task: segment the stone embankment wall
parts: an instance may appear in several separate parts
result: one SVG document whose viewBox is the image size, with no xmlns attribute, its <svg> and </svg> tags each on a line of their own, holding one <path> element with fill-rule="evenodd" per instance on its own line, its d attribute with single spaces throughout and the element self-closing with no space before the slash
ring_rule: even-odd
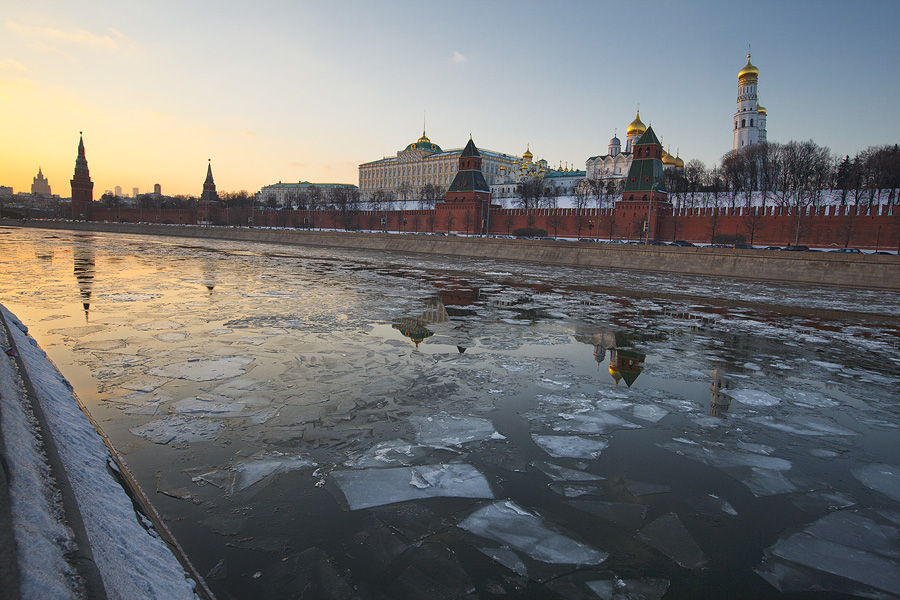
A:
<svg viewBox="0 0 900 600">
<path fill-rule="evenodd" d="M 747 250 L 724 248 L 650 246 L 540 240 L 526 240 L 425 235 L 361 233 L 280 229 L 242 228 L 52 221 L 7 221 L 0 224 L 73 230 L 145 235 L 160 235 L 204 239 L 215 239 L 356 249 L 368 251 L 383 251 L 532 262 L 551 265 L 636 270 L 684 275 L 693 275 L 900 291 L 900 257 L 895 256 Z"/>
</svg>

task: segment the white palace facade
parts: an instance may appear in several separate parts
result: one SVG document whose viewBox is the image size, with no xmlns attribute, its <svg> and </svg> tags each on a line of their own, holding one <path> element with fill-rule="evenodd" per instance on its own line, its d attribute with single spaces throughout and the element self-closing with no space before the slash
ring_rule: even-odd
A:
<svg viewBox="0 0 900 600">
<path fill-rule="evenodd" d="M 430 184 L 439 188 L 441 197 L 453 180 L 459 166 L 459 157 L 463 148 L 444 150 L 429 140 L 424 131 L 422 136 L 402 150 L 398 151 L 396 157 L 389 157 L 359 165 L 359 183 L 360 197 L 362 201 L 370 201 L 376 190 L 391 193 L 396 201 L 418 200 L 424 187 Z M 510 170 L 518 159 L 511 155 L 479 148 L 482 159 L 482 171 L 487 182 L 490 186 L 505 173 Z"/>
</svg>

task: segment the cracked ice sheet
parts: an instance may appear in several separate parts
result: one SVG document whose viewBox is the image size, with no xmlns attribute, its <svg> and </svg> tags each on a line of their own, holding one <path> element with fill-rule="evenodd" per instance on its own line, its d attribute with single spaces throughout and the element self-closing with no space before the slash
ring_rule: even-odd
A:
<svg viewBox="0 0 900 600">
<path fill-rule="evenodd" d="M 822 590 L 823 581 L 808 582 L 797 576 L 797 570 L 790 567 L 797 565 L 832 574 L 863 585 L 896 595 L 900 593 L 900 566 L 896 559 L 900 550 L 897 543 L 898 531 L 896 527 L 885 525 L 851 511 L 839 511 L 822 517 L 804 530 L 781 539 L 766 551 L 767 558 L 760 567 L 756 569 L 757 573 L 781 591 L 799 591 Z M 835 589 L 830 583 L 825 585 L 827 590 L 877 597 L 870 590 L 848 589 Z"/>
<path fill-rule="evenodd" d="M 242 375 L 246 372 L 244 367 L 256 359 L 233 356 L 220 358 L 191 360 L 151 369 L 148 374 L 156 376 L 179 379 L 184 379 L 197 382 L 225 379 Z"/>
<path fill-rule="evenodd" d="M 354 510 L 413 500 L 435 497 L 452 497 L 493 499 L 494 495 L 486 478 L 474 466 L 458 463 L 382 469 L 374 469 L 355 471 L 335 471 L 330 474 L 344 495 L 350 510 Z"/>
<path fill-rule="evenodd" d="M 175 415 L 171 415 L 159 420 L 152 421 L 139 427 L 131 428 L 130 432 L 159 444 L 167 444 L 171 442 L 185 443 L 215 439 L 223 424 L 217 421 L 212 421 Z"/>
<path fill-rule="evenodd" d="M 535 443 L 551 456 L 558 458 L 580 458 L 585 459 L 598 458 L 602 450 L 608 446 L 608 440 L 602 439 L 592 439 L 574 436 L 537 435 L 532 433 L 532 438 Z"/>
<path fill-rule="evenodd" d="M 269 453 L 263 452 L 242 461 L 235 463 L 230 469 L 222 471 L 213 471 L 191 478 L 196 483 L 205 482 L 225 489 L 228 495 L 242 491 L 274 475 L 302 469 L 316 467 L 316 463 L 310 457 L 286 455 L 276 452 Z"/>
<path fill-rule="evenodd" d="M 892 465 L 878 463 L 855 468 L 851 471 L 855 478 L 857 479 L 867 487 L 881 493 L 897 502 L 900 502 L 900 467 Z"/>
<path fill-rule="evenodd" d="M 468 442 L 490 439 L 501 440 L 506 438 L 496 431 L 491 421 L 483 418 L 465 416 L 461 417 L 446 415 L 441 415 L 430 417 L 412 417 L 408 419 L 416 431 L 416 440 L 422 445 L 434 445 L 459 446 Z"/>
<path fill-rule="evenodd" d="M 698 569 L 704 567 L 708 562 L 707 557 L 695 542 L 677 516 L 673 513 L 667 513 L 648 524 L 638 532 L 638 537 L 650 546 L 661 552 L 681 566 L 690 569 Z"/>
<path fill-rule="evenodd" d="M 670 581 L 662 579 L 621 579 L 617 578 L 612 580 L 589 581 L 584 584 L 595 593 L 602 600 L 629 600 L 633 599 L 652 600 L 660 600 L 668 589 Z"/>
<path fill-rule="evenodd" d="M 501 500 L 478 509 L 460 523 L 459 527 L 474 534 L 503 544 L 524 553 L 534 560 L 551 564 L 597 565 L 609 558 L 607 554 L 575 540 L 551 528 L 540 518 L 524 510 L 511 501 Z"/>
</svg>

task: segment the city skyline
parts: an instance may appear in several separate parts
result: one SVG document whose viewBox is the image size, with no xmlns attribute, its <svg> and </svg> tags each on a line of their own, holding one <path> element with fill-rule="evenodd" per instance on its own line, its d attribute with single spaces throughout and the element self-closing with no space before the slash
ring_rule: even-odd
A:
<svg viewBox="0 0 900 600">
<path fill-rule="evenodd" d="M 262 11 L 235 2 L 130 6 L 103 2 L 77 7 L 57 1 L 8 7 L 0 38 L 0 108 L 10 119 L 2 150 L 0 184 L 26 191 L 40 167 L 56 193 L 68 197 L 80 130 L 84 137 L 96 197 L 113 188 L 150 190 L 158 182 L 166 193 L 200 195 L 208 158 L 221 191 L 254 190 L 277 181 L 358 183 L 358 165 L 394 154 L 420 136 L 423 122 L 429 138 L 444 149 L 463 147 L 471 133 L 480 148 L 518 155 L 529 147 L 536 157 L 582 169 L 588 157 L 604 154 L 615 131 L 621 139 L 637 108 L 673 154 L 714 164 L 730 150 L 738 71 L 744 66 L 749 42 L 759 75 L 759 100 L 769 111 L 769 141 L 813 140 L 841 156 L 900 139 L 900 120 L 892 109 L 900 93 L 900 81 L 880 72 L 899 52 L 891 43 L 890 28 L 900 14 L 900 6 L 887 2 L 864 2 L 857 10 L 838 2 L 754 3 L 753 16 L 743 6 L 706 2 L 642 4 L 640 13 L 621 3 L 569 3 L 551 13 L 539 3 L 370 6 L 351 2 L 327 5 L 273 1 Z"/>
</svg>

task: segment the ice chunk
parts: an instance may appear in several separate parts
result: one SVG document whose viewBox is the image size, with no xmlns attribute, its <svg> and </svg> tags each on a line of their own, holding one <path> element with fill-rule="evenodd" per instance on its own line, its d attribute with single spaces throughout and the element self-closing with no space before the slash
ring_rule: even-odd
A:
<svg viewBox="0 0 900 600">
<path fill-rule="evenodd" d="M 669 413 L 667 410 L 654 404 L 634 404 L 633 413 L 636 418 L 656 423 Z"/>
<path fill-rule="evenodd" d="M 571 481 L 575 482 L 604 480 L 604 477 L 579 470 L 564 467 L 551 463 L 540 461 L 535 461 L 530 464 L 544 473 L 554 481 Z"/>
<path fill-rule="evenodd" d="M 741 403 L 752 406 L 774 406 L 780 404 L 779 399 L 763 391 L 746 389 L 736 389 L 727 391 L 728 396 Z"/>
<path fill-rule="evenodd" d="M 469 464 L 450 463 L 450 464 L 352 471 L 335 471 L 330 474 L 343 493 L 351 511 L 355 510 L 410 500 L 435 497 L 494 498 L 493 493 L 485 477 L 476 469 Z"/>
<path fill-rule="evenodd" d="M 900 467 L 893 465 L 877 463 L 854 468 L 851 471 L 855 478 L 869 488 L 878 491 L 897 502 L 900 502 Z"/>
<path fill-rule="evenodd" d="M 554 431 L 561 432 L 592 434 L 604 434 L 619 429 L 638 429 L 642 426 L 603 411 L 593 411 L 573 414 L 567 413 L 560 413 L 559 418 L 550 423 Z"/>
<path fill-rule="evenodd" d="M 451 460 L 460 452 L 447 448 L 436 448 L 432 446 L 417 445 L 401 440 L 388 440 L 379 443 L 363 452 L 344 462 L 344 466 L 352 468 L 377 468 L 393 466 L 408 466 L 424 462 L 435 462 L 435 458 L 442 460 Z"/>
<path fill-rule="evenodd" d="M 419 443 L 427 445 L 437 445 L 458 446 L 468 442 L 490 439 L 496 439 L 497 433 L 491 421 L 486 419 L 467 416 L 459 417 L 447 415 L 440 415 L 431 417 L 412 417 L 408 420 L 416 430 L 416 439 Z"/>
<path fill-rule="evenodd" d="M 172 415 L 161 419 L 150 422 L 144 425 L 132 428 L 128 431 L 134 434 L 159 444 L 167 444 L 171 442 L 185 443 L 215 439 L 222 426 L 222 422 L 177 415 Z"/>
<path fill-rule="evenodd" d="M 528 573 L 525 565 L 516 553 L 507 547 L 491 548 L 486 547 L 478 549 L 484 554 L 510 570 L 523 577 L 527 577 Z"/>
<path fill-rule="evenodd" d="M 229 402 L 226 398 L 222 397 L 211 398 L 199 396 L 192 398 L 187 398 L 174 403 L 171 409 L 178 413 L 197 416 L 226 418 L 243 416 L 244 405 L 239 403 Z"/>
<path fill-rule="evenodd" d="M 785 560 L 859 582 L 893 594 L 900 594 L 900 568 L 897 561 L 882 557 L 864 550 L 852 549 L 836 542 L 825 540 L 805 532 L 801 532 L 779 541 L 770 549 L 772 554 Z"/>
<path fill-rule="evenodd" d="M 756 497 L 768 496 L 795 492 L 799 489 L 793 482 L 786 477 L 782 471 L 775 469 L 771 469 L 756 467 L 752 467 L 750 476 L 740 479 L 744 483 Z"/>
<path fill-rule="evenodd" d="M 638 532 L 638 537 L 653 548 L 658 550 L 683 567 L 691 569 L 698 569 L 704 567 L 709 560 L 690 535 L 677 516 L 673 513 L 667 513 L 648 524 Z"/>
<path fill-rule="evenodd" d="M 586 459 L 599 457 L 601 451 L 608 446 L 608 440 L 602 439 L 592 439 L 575 436 L 552 436 L 532 434 L 533 441 L 550 455 L 557 458 L 581 458 Z"/>
<path fill-rule="evenodd" d="M 198 382 L 209 381 L 229 378 L 244 374 L 246 365 L 252 363 L 255 359 L 246 357 L 230 356 L 220 358 L 191 360 L 155 368 L 150 370 L 148 374 L 163 377 L 183 379 Z"/>
<path fill-rule="evenodd" d="M 857 435 L 857 433 L 834 422 L 826 419 L 809 417 L 804 415 L 788 418 L 784 420 L 776 420 L 770 416 L 753 417 L 749 420 L 771 428 L 792 434 L 806 436 L 820 436 L 833 435 L 842 436 Z"/>
<path fill-rule="evenodd" d="M 158 377 L 142 376 L 127 382 L 121 385 L 124 389 L 141 392 L 151 392 L 168 381 L 168 379 Z"/>
<path fill-rule="evenodd" d="M 665 594 L 669 586 L 669 581 L 661 579 L 616 579 L 610 580 L 589 581 L 584 584 L 595 593 L 602 600 L 660 600 Z"/>
<path fill-rule="evenodd" d="M 480 536 L 509 546 L 526 554 L 534 560 L 552 564 L 596 565 L 602 563 L 609 555 L 552 529 L 540 518 L 526 511 L 510 501 L 497 501 L 475 511 L 459 524 L 461 528 Z"/>
<path fill-rule="evenodd" d="M 177 342 L 182 341 L 187 338 L 187 333 L 183 332 L 171 332 L 167 333 L 157 334 L 153 336 L 159 340 L 165 342 Z"/>
<path fill-rule="evenodd" d="M 821 513 L 845 508 L 856 505 L 856 500 L 845 494 L 834 491 L 817 491 L 803 495 L 799 495 L 791 499 L 792 503 L 800 509 L 812 513 Z"/>
<path fill-rule="evenodd" d="M 549 488 L 556 493 L 564 496 L 568 498 L 573 498 L 585 495 L 600 495 L 600 490 L 596 486 L 583 484 L 559 483 L 558 482 L 549 484 Z"/>
</svg>

